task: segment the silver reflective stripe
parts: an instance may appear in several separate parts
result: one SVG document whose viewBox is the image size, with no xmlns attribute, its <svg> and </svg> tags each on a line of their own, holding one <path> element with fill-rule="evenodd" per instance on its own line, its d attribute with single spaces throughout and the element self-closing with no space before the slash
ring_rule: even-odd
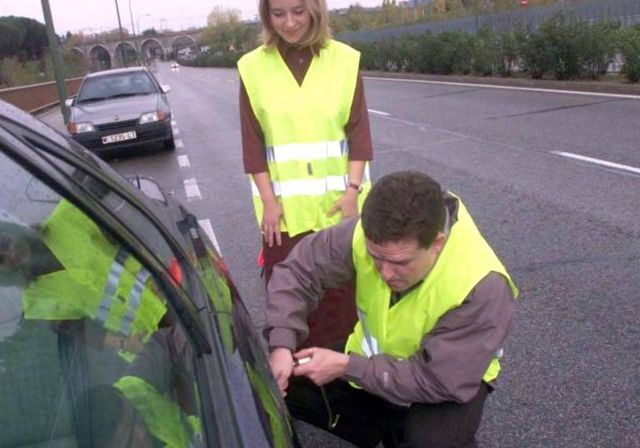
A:
<svg viewBox="0 0 640 448">
<path fill-rule="evenodd" d="M 361 325 L 364 337 L 362 342 L 361 347 L 365 356 L 370 357 L 374 355 L 379 353 L 379 349 L 377 341 L 374 337 L 372 337 L 368 329 L 366 322 L 366 316 L 364 312 L 360 307 L 357 307 L 357 312 L 359 321 Z"/>
<path fill-rule="evenodd" d="M 275 162 L 279 163 L 291 161 L 306 160 L 320 160 L 335 157 L 342 157 L 349 152 L 348 140 L 344 139 L 339 141 L 334 141 L 307 143 L 294 143 L 283 145 L 270 146 L 266 148 L 267 162 Z"/>
<path fill-rule="evenodd" d="M 504 349 L 502 348 L 500 348 L 495 354 L 495 359 L 496 357 L 499 361 L 503 356 L 504 354 Z"/>
<path fill-rule="evenodd" d="M 141 298 L 146 282 L 150 275 L 150 274 L 143 266 L 136 275 L 135 281 L 130 293 L 129 302 L 129 308 L 126 314 L 121 321 L 120 331 L 123 336 L 128 336 L 130 332 L 130 327 L 135 317 L 135 315 L 141 303 Z"/>
<path fill-rule="evenodd" d="M 104 287 L 102 301 L 96 313 L 96 319 L 98 322 L 105 323 L 109 314 L 113 299 L 117 291 L 117 287 L 120 281 L 122 273 L 124 269 L 124 265 L 129 255 L 124 249 L 120 248 L 113 262 Z"/>
<path fill-rule="evenodd" d="M 348 175 L 341 176 L 328 176 L 324 178 L 315 179 L 292 180 L 280 182 L 272 182 L 274 193 L 277 197 L 283 197 L 283 198 L 300 195 L 309 196 L 322 196 L 328 191 L 345 191 L 348 184 Z M 362 183 L 366 183 L 370 182 L 369 168 L 367 163 L 364 170 Z M 252 179 L 251 184 L 253 197 L 261 197 L 258 189 Z"/>
</svg>

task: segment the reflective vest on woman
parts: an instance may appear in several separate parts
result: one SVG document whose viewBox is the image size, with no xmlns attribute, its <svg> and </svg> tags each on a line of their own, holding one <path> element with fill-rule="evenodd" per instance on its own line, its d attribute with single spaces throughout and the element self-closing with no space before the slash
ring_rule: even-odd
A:
<svg viewBox="0 0 640 448">
<path fill-rule="evenodd" d="M 24 318 L 48 320 L 73 320 L 87 318 L 95 320 L 108 330 L 126 336 L 134 334 L 146 338 L 157 329 L 158 323 L 166 311 L 166 304 L 145 285 L 150 275 L 146 269 L 120 246 L 107 240 L 95 223 L 68 201 L 62 200 L 46 221 L 43 228 L 43 241 L 59 262 L 63 265 L 64 269 L 37 277 L 23 292 Z"/>
<path fill-rule="evenodd" d="M 311 230 L 316 231 L 338 223 L 341 219 L 339 213 L 330 218 L 326 216 L 327 212 L 344 192 L 348 184 L 348 158 L 349 148 L 344 129 L 349 120 L 357 79 L 360 53 L 348 46 L 331 39 L 312 60 L 302 85 L 298 84 L 277 49 L 258 48 L 239 59 L 238 69 L 249 98 L 251 106 L 264 134 L 268 168 L 274 192 L 282 204 L 284 215 L 281 231 L 287 231 L 292 236 Z M 258 222 L 262 219 L 262 203 L 256 184 L 251 180 L 254 206 Z M 359 197 L 360 208 L 370 187 L 368 164 L 365 168 L 362 192 Z"/>
<path fill-rule="evenodd" d="M 460 306 L 471 291 L 488 273 L 493 272 L 501 274 L 508 282 L 513 294 L 517 297 L 518 291 L 504 267 L 480 233 L 462 202 L 458 200 L 457 221 L 451 228 L 444 246 L 437 259 L 436 263 L 423 282 L 390 308 L 391 290 L 382 279 L 366 249 L 364 232 L 359 221 L 352 240 L 353 256 L 356 272 L 356 295 L 358 316 L 359 320 L 347 342 L 345 351 L 357 353 L 366 357 L 384 353 L 399 359 L 406 359 L 418 351 L 423 337 L 430 332 L 444 314 Z M 497 353 L 484 373 L 483 380 L 488 383 L 498 377 L 500 369 Z"/>
</svg>

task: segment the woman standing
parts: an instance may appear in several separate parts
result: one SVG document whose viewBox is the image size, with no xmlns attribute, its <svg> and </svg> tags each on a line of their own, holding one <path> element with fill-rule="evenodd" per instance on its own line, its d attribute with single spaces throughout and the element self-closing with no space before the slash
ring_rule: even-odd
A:
<svg viewBox="0 0 640 448">
<path fill-rule="evenodd" d="M 263 238 L 265 279 L 268 283 L 274 265 L 284 259 L 297 242 L 305 235 L 337 223 L 358 213 L 370 185 L 367 161 L 372 159 L 372 146 L 363 84 L 359 72 L 359 53 L 346 45 L 331 39 L 325 0 L 260 0 L 259 8 L 263 29 L 263 45 L 244 56 L 237 64 L 241 78 L 240 105 L 244 166 L 251 179 L 254 207 Z M 311 342 L 315 345 L 334 343 L 338 333 L 343 338 L 351 331 L 355 316 L 352 284 L 340 290 L 330 290 L 310 320 Z"/>
</svg>

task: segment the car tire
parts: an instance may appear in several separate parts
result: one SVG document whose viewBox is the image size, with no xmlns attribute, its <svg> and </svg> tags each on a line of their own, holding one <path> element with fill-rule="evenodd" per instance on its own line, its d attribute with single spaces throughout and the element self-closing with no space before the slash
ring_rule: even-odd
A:
<svg viewBox="0 0 640 448">
<path fill-rule="evenodd" d="M 175 142 L 173 134 L 173 132 L 171 132 L 170 138 L 164 141 L 164 148 L 171 151 L 175 149 Z"/>
</svg>

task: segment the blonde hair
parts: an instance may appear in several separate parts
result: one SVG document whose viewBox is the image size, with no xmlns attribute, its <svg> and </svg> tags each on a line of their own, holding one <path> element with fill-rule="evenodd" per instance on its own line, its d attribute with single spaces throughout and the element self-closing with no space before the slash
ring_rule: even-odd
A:
<svg viewBox="0 0 640 448">
<path fill-rule="evenodd" d="M 303 47 L 307 46 L 311 47 L 314 53 L 318 52 L 332 36 L 330 27 L 326 0 L 302 0 L 310 16 L 310 22 L 309 29 L 307 33 L 298 44 Z M 262 41 L 264 46 L 268 48 L 272 48 L 276 47 L 281 38 L 274 29 L 271 22 L 269 0 L 260 0 L 259 5 L 259 13 L 262 26 Z"/>
</svg>

